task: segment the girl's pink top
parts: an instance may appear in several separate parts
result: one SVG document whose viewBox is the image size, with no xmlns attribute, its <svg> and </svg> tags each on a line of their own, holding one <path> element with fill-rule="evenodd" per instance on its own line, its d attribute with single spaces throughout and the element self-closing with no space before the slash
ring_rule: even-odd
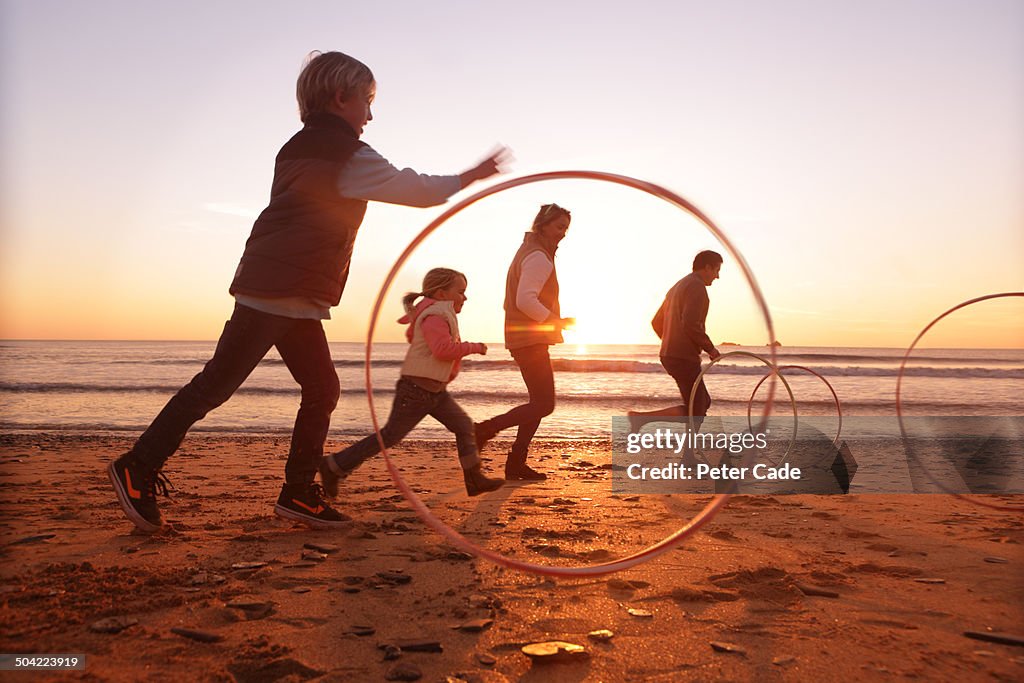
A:
<svg viewBox="0 0 1024 683">
<path fill-rule="evenodd" d="M 486 349 L 484 343 L 466 342 L 458 342 L 454 340 L 447 322 L 439 316 L 430 315 L 419 324 L 432 355 L 439 360 L 448 361 L 455 361 L 448 382 L 452 381 L 459 373 L 461 357 L 475 353 L 484 353 Z M 411 344 L 413 336 L 414 325 L 420 313 L 437 301 L 425 296 L 415 307 L 411 314 L 406 314 L 397 321 L 408 325 L 406 332 L 407 339 Z"/>
</svg>

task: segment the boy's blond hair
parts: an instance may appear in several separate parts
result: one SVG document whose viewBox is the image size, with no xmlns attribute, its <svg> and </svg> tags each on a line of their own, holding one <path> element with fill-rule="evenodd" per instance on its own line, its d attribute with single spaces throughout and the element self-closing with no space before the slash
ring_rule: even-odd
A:
<svg viewBox="0 0 1024 683">
<path fill-rule="evenodd" d="M 340 90 L 344 99 L 354 94 L 365 94 L 369 96 L 373 94 L 375 79 L 370 69 L 359 60 L 337 51 L 325 52 L 313 51 L 307 57 L 306 62 L 297 80 L 296 92 L 300 113 L 300 118 L 304 123 L 310 114 L 326 111 L 331 101 Z"/>
</svg>

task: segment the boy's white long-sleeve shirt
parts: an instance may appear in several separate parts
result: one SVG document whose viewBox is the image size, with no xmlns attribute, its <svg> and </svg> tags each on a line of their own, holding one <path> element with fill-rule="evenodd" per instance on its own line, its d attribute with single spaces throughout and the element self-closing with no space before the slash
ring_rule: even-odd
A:
<svg viewBox="0 0 1024 683">
<path fill-rule="evenodd" d="M 389 203 L 423 208 L 441 204 L 462 188 L 459 176 L 421 174 L 410 168 L 398 169 L 369 146 L 363 146 L 354 153 L 340 174 L 338 181 L 339 194 L 346 198 Z"/>
</svg>

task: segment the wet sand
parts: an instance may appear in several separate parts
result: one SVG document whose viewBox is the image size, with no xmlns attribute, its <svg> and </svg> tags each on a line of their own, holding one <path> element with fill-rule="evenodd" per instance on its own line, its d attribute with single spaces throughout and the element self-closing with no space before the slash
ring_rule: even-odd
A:
<svg viewBox="0 0 1024 683">
<path fill-rule="evenodd" d="M 41 680 L 374 681 L 420 673 L 426 682 L 455 677 L 470 681 L 944 680 L 1019 680 L 1024 677 L 1024 647 L 974 640 L 965 631 L 1024 634 L 1024 514 L 986 509 L 943 495 L 734 496 L 715 520 L 677 549 L 632 569 L 602 578 L 550 579 L 513 571 L 464 555 L 423 525 L 394 488 L 380 459 L 367 465 L 344 484 L 336 506 L 355 519 L 344 531 L 312 531 L 276 518 L 272 509 L 282 481 L 287 438 L 191 434 L 165 471 L 178 490 L 160 504 L 168 527 L 154 537 L 136 533 L 120 511 L 106 477 L 105 464 L 129 446 L 130 438 L 119 434 L 21 433 L 0 436 L 0 651 L 8 653 L 86 653 L 87 670 L 32 675 Z M 635 552 L 676 530 L 709 500 L 708 496 L 612 495 L 609 445 L 595 441 L 538 442 L 532 463 L 552 476 L 547 482 L 511 485 L 494 494 L 468 499 L 463 489 L 452 442 L 410 441 L 395 452 L 408 479 L 432 510 L 473 541 L 533 562 L 555 565 L 593 564 Z M 524 644 L 557 639 L 584 646 L 586 654 L 559 661 L 533 661 L 519 650 Z M 987 501 L 1022 507 L 1024 496 L 986 496 Z M 498 441 L 484 452 L 500 464 L 508 444 Z M 171 629 L 199 632 L 220 639 L 205 643 Z M 610 641 L 587 636 L 601 628 L 613 632 Z M 27 679 L 4 671 L 0 679 Z"/>
</svg>

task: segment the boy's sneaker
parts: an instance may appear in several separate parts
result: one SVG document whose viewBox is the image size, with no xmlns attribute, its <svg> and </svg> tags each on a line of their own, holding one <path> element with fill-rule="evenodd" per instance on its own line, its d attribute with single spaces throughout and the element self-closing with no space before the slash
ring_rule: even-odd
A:
<svg viewBox="0 0 1024 683">
<path fill-rule="evenodd" d="M 279 517 L 304 524 L 314 529 L 327 529 L 344 527 L 351 521 L 351 517 L 338 512 L 328 506 L 324 500 L 324 489 L 320 484 L 314 483 L 307 484 L 284 484 L 275 507 L 275 512 Z"/>
<path fill-rule="evenodd" d="M 167 496 L 169 482 L 161 472 L 144 465 L 130 453 L 123 455 L 108 466 L 108 474 L 120 504 L 127 517 L 143 532 L 154 533 L 162 527 L 162 518 L 156 504 L 156 495 L 158 491 L 162 495 Z"/>
<path fill-rule="evenodd" d="M 333 455 L 328 455 L 321 458 L 320 462 L 318 467 L 324 491 L 327 497 L 333 499 L 338 495 L 339 489 L 339 482 L 347 477 L 353 470 L 349 469 L 345 469 L 339 466 Z"/>
</svg>

